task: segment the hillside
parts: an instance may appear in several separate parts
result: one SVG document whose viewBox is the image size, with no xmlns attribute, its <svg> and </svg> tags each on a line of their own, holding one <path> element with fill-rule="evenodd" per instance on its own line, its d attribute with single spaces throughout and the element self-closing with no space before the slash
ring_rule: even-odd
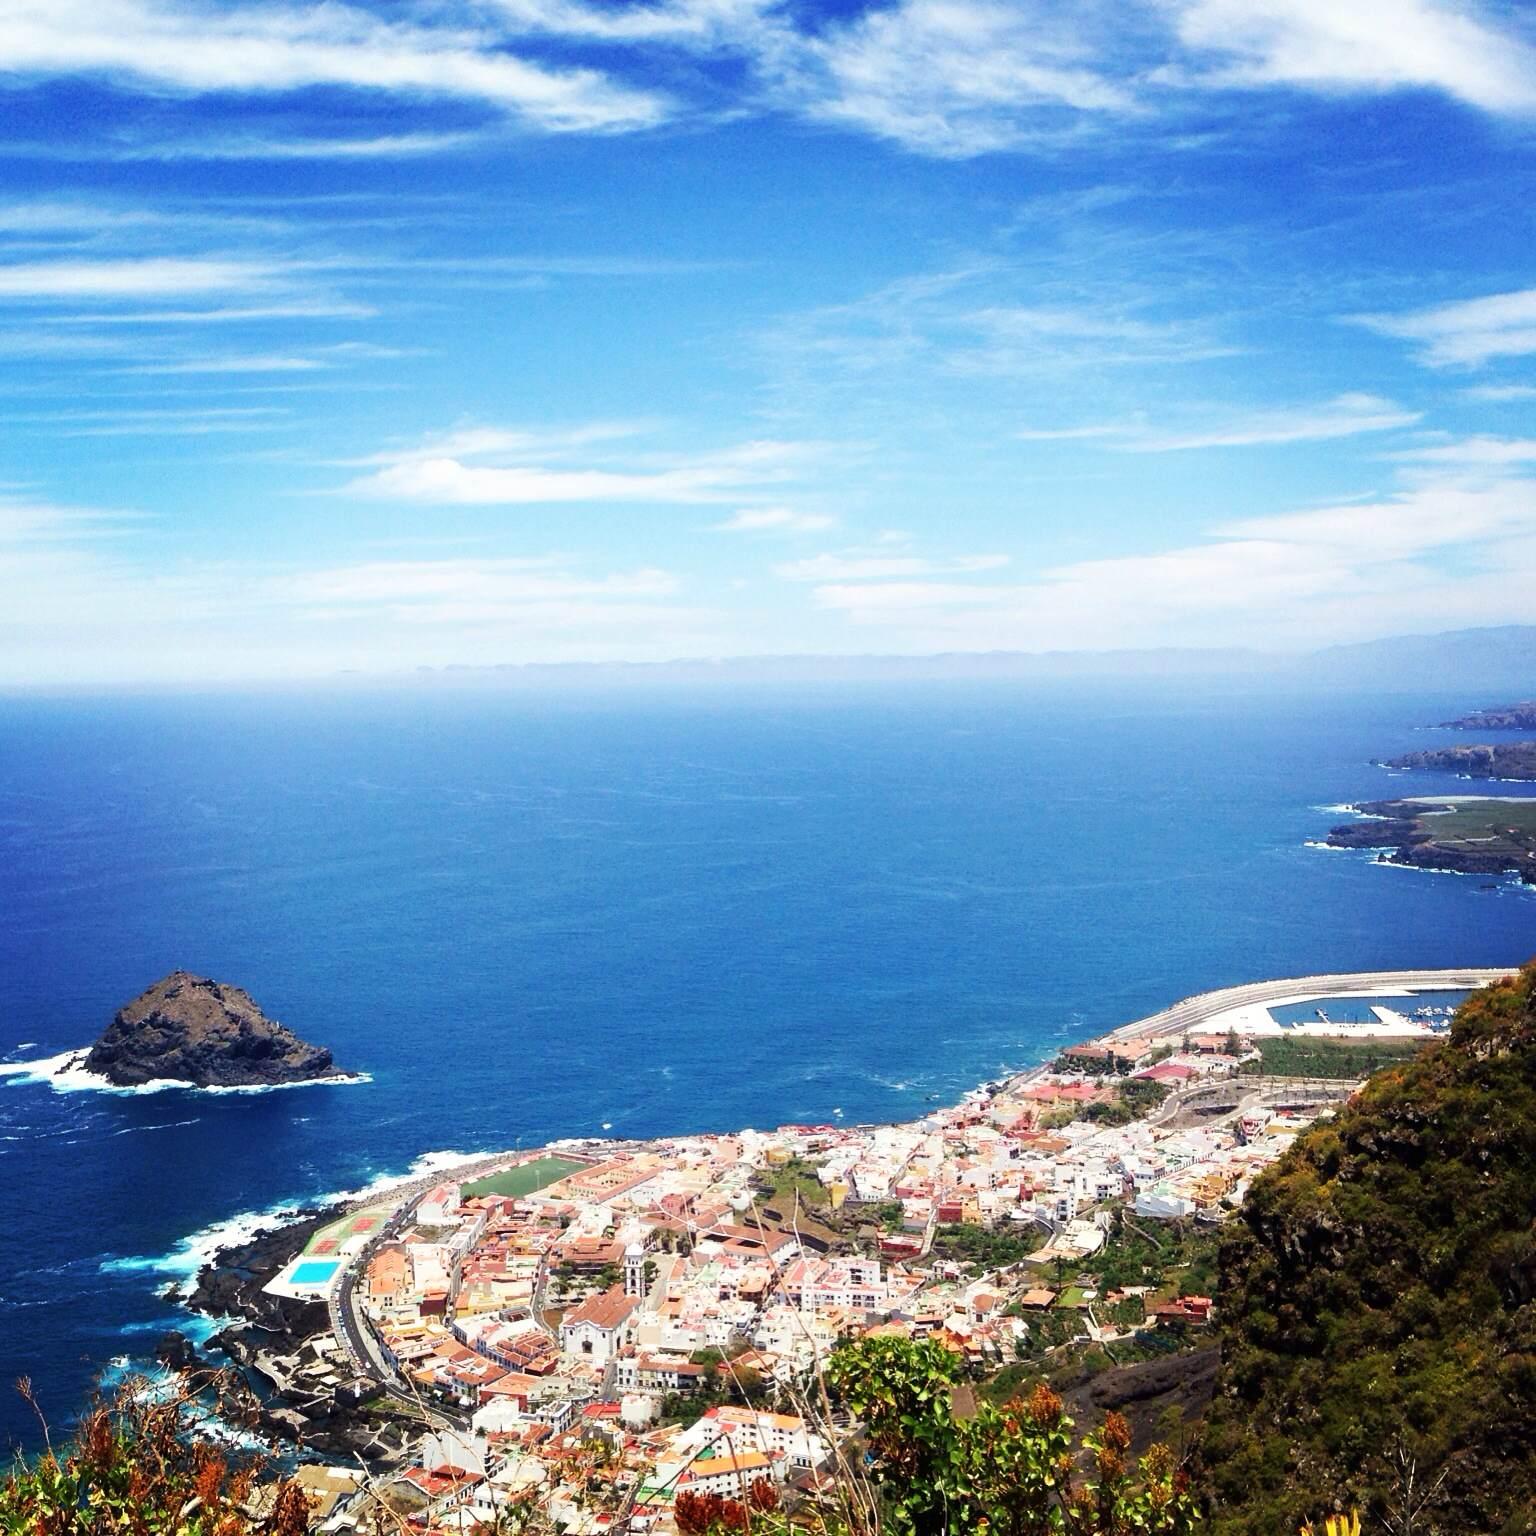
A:
<svg viewBox="0 0 1536 1536">
<path fill-rule="evenodd" d="M 1536 1061 L 1536 969 L 1474 994 L 1458 1014 L 1447 1042 L 1372 1079 L 1353 1106 L 1309 1132 L 1255 1185 L 1222 1245 L 1225 1362 L 1206 1437 L 1206 1458 L 1219 1509 L 1213 1529 L 1222 1536 L 1273 1536 L 1335 1499 L 1379 1522 L 1406 1506 L 1424 1500 L 1417 1531 L 1515 1536 L 1536 1530 Z"/>
</svg>

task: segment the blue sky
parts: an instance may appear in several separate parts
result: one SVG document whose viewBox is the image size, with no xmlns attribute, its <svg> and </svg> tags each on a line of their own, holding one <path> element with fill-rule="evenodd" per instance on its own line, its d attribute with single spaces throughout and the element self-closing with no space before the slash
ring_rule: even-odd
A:
<svg viewBox="0 0 1536 1536">
<path fill-rule="evenodd" d="M 769 654 L 1243 645 L 1290 649 L 1383 635 L 1536 619 L 1536 177 L 1536 25 L 1523 7 L 1438 0 L 825 0 L 437 0 L 231 5 L 185 0 L 0 0 L 0 683 L 250 679 L 451 664 Z"/>
</svg>

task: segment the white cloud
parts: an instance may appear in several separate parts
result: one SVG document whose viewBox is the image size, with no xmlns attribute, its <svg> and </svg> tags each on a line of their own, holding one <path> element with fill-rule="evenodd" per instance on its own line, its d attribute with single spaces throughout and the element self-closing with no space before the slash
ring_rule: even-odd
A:
<svg viewBox="0 0 1536 1536">
<path fill-rule="evenodd" d="M 1536 110 L 1536 54 L 1517 30 L 1497 24 L 1471 0 L 1210 0 L 1166 0 L 1181 42 L 1190 50 L 1215 56 L 1215 68 L 1205 78 L 1219 85 L 1252 86 L 1288 85 L 1323 91 L 1385 91 L 1402 88 L 1435 89 L 1491 113 L 1528 114 Z"/>
<path fill-rule="evenodd" d="M 804 533 L 825 531 L 835 526 L 837 520 L 830 515 L 806 513 L 782 506 L 740 510 L 720 523 L 712 525 L 711 532 L 737 532 Z"/>
<path fill-rule="evenodd" d="M 922 154 L 952 158 L 1070 142 L 1101 123 L 1162 119 L 1189 110 L 1209 88 L 1380 92 L 1410 87 L 1438 90 L 1487 112 L 1522 115 L 1536 110 L 1534 51 L 1520 30 L 1468 0 L 1129 0 L 893 0 L 814 20 L 770 0 L 675 0 L 622 6 L 566 0 L 454 0 L 432 7 L 394 7 L 395 21 L 343 0 L 221 6 L 205 0 L 0 0 L 0 69 L 17 79 L 91 75 L 151 93 L 281 93 L 323 85 L 409 98 L 450 98 L 492 108 L 539 132 L 606 133 L 644 129 L 685 113 L 778 111 L 868 134 Z M 80 152 L 115 158 L 329 159 L 419 155 L 458 148 L 478 133 L 402 127 L 396 132 L 349 137 L 233 135 L 109 147 L 84 143 Z M 732 65 L 733 79 L 692 71 L 695 99 L 688 103 L 615 77 L 613 60 L 624 47 L 643 52 L 651 79 L 660 50 L 676 50 Z M 594 65 L 555 67 L 511 51 L 552 40 Z M 34 153 L 59 153 L 60 145 L 38 143 Z"/>
<path fill-rule="evenodd" d="M 826 554 L 777 565 L 774 573 L 784 579 L 799 582 L 826 582 L 880 580 L 901 577 L 972 573 L 997 569 L 1009 564 L 1009 556 L 1001 554 L 986 554 L 934 560 L 917 557 L 861 554 L 856 551 L 840 554 Z"/>
<path fill-rule="evenodd" d="M 1536 439 L 1513 439 L 1479 435 L 1451 442 L 1421 445 L 1395 455 L 1397 459 L 1414 464 L 1469 469 L 1497 469 L 1504 466 L 1524 464 L 1536 460 Z"/>
<path fill-rule="evenodd" d="M 1463 389 L 1460 393 L 1466 398 L 1485 403 L 1509 403 L 1536 399 L 1536 386 L 1512 384 L 1474 386 Z"/>
<path fill-rule="evenodd" d="M 978 648 L 1081 649 L 1132 646 L 1267 644 L 1309 647 L 1332 641 L 1433 627 L 1529 621 L 1530 591 L 1536 589 L 1536 481 L 1511 479 L 1477 487 L 1446 482 L 1425 485 L 1384 500 L 1234 521 L 1213 529 L 1207 542 L 1147 554 L 1092 560 L 1047 569 L 1028 582 L 919 580 L 829 581 L 814 590 L 816 604 L 860 627 L 887 631 L 906 649 Z"/>
<path fill-rule="evenodd" d="M 1355 322 L 1379 333 L 1419 343 L 1419 359 L 1431 366 L 1476 366 L 1501 356 L 1518 356 L 1536 352 L 1536 287 L 1450 303 L 1398 315 L 1370 314 L 1351 317 Z"/>
<path fill-rule="evenodd" d="M 127 150 L 113 147 L 102 152 L 112 159 L 125 160 L 344 160 L 422 156 L 462 148 L 477 141 L 481 135 L 468 132 L 417 132 L 360 137 L 321 137 L 278 139 L 251 136 L 172 140 Z"/>
<path fill-rule="evenodd" d="M 0 546 L 41 543 L 72 542 L 118 535 L 133 525 L 144 522 L 144 514 L 117 510 L 59 505 L 0 492 Z"/>
<path fill-rule="evenodd" d="M 550 70 L 518 58 L 497 47 L 498 37 L 469 29 L 389 23 L 343 3 L 217 9 L 200 4 L 172 5 L 162 0 L 4 0 L 0 7 L 0 67 L 16 76 L 101 75 L 145 86 L 197 92 L 284 92 L 315 86 L 339 86 L 409 95 L 455 96 L 488 103 L 543 131 L 618 131 L 650 126 L 667 115 L 660 96 L 620 85 L 593 69 Z"/>
<path fill-rule="evenodd" d="M 292 319 L 366 319 L 376 317 L 379 312 L 371 306 L 346 302 L 315 300 L 256 305 L 229 305 L 206 309 L 172 309 L 124 311 L 107 310 L 91 314 L 48 314 L 47 323 L 59 325 L 103 326 L 107 325 L 172 326 L 219 324 L 239 324 Z"/>
<path fill-rule="evenodd" d="M 498 605 L 575 599 L 668 597 L 677 591 L 677 578 L 662 569 L 648 568 L 595 578 L 581 577 L 559 568 L 554 557 L 470 560 L 382 561 L 305 572 L 273 582 L 268 591 L 279 600 L 318 606 L 430 603 L 439 614 L 445 604 Z"/>
<path fill-rule="evenodd" d="M 1027 428 L 1016 431 L 1014 435 L 1019 440 L 1029 442 L 1079 441 L 1123 436 L 1136 429 L 1122 425 L 1107 423 L 1061 428 Z"/>
<path fill-rule="evenodd" d="M 140 365 L 123 371 L 140 374 L 183 375 L 206 375 L 260 373 L 287 373 L 315 371 L 334 366 L 330 361 L 305 355 L 277 353 L 254 353 L 184 359 Z"/>
<path fill-rule="evenodd" d="M 1118 445 L 1132 452 L 1158 453 L 1212 448 L 1275 445 L 1328 440 L 1410 426 L 1421 419 L 1421 413 L 1404 410 L 1390 401 L 1366 394 L 1350 393 L 1318 406 L 1296 407 L 1256 412 L 1216 428 L 1179 434 L 1131 436 Z"/>
<path fill-rule="evenodd" d="M 0 264 L 0 297 L 26 299 L 113 299 L 182 296 L 258 289 L 272 283 L 282 272 L 275 264 L 256 261 L 211 258 L 149 257 L 117 260 L 62 260 Z"/>
<path fill-rule="evenodd" d="M 1406 410 L 1391 401 L 1365 393 L 1345 393 L 1325 402 L 1255 411 L 1214 424 L 1181 431 L 1155 430 L 1143 422 L 1118 424 L 1106 423 L 1049 429 L 1025 429 L 1014 434 L 1021 442 L 1102 441 L 1119 452 L 1162 453 L 1218 448 L 1281 445 L 1329 440 L 1411 426 L 1421 420 L 1422 413 Z"/>
<path fill-rule="evenodd" d="M 965 156 L 1024 144 L 1048 126 L 1048 115 L 1123 113 L 1133 109 L 1133 92 L 1102 68 L 1094 37 L 1080 35 L 1068 9 L 1041 4 L 1024 6 L 987 0 L 904 0 L 888 8 L 872 8 L 856 20 L 803 44 L 790 80 L 804 95 L 808 115 L 853 126 L 927 154 Z"/>
<path fill-rule="evenodd" d="M 631 436 L 636 428 L 602 423 L 564 433 L 542 434 L 495 428 L 467 428 L 422 448 L 382 457 L 383 467 L 352 481 L 343 489 L 356 496 L 451 505 L 511 505 L 602 502 L 707 503 L 740 499 L 746 492 L 792 479 L 798 462 L 818 445 L 769 441 L 748 442 L 720 451 L 667 459 L 654 456 L 555 468 L 573 447 L 596 447 L 608 436 Z"/>
</svg>

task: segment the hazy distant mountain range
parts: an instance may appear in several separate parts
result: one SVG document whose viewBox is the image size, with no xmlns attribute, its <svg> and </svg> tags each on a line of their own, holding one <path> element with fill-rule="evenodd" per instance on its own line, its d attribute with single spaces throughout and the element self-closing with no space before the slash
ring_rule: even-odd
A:
<svg viewBox="0 0 1536 1536">
<path fill-rule="evenodd" d="M 684 685 L 952 679 L 1089 680 L 1227 679 L 1280 686 L 1322 686 L 1363 690 L 1471 690 L 1468 703 L 1498 704 L 1504 693 L 1524 698 L 1536 691 L 1536 625 L 1462 630 L 1333 646 L 1306 653 L 1278 654 L 1246 649 L 1167 648 L 1142 650 L 952 653 L 923 656 L 879 655 L 795 655 L 680 660 L 656 663 L 584 663 L 468 666 L 419 669 L 419 679 L 464 685 L 558 686 L 648 683 Z"/>
</svg>

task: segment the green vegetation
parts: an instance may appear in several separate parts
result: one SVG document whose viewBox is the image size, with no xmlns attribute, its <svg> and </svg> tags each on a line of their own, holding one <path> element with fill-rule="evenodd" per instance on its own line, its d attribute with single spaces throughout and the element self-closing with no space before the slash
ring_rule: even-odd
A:
<svg viewBox="0 0 1536 1536">
<path fill-rule="evenodd" d="M 1115 1126 L 1127 1124 L 1152 1112 L 1166 1099 L 1170 1090 L 1166 1084 L 1144 1079 L 1127 1079 L 1119 1085 L 1116 1100 L 1107 1102 L 1091 1102 L 1085 1107 L 1084 1118 L 1092 1122 Z"/>
<path fill-rule="evenodd" d="M 1040 1234 L 1032 1231 L 1026 1236 L 1009 1229 L 994 1229 L 972 1224 L 958 1224 L 938 1227 L 935 1232 L 931 1251 L 936 1258 L 977 1264 L 985 1268 L 1003 1267 L 1017 1263 L 1040 1244 Z"/>
<path fill-rule="evenodd" d="M 1224 1375 L 1204 1440 L 1223 1536 L 1267 1536 L 1292 1530 L 1315 1509 L 1320 1489 L 1347 1508 L 1358 1504 L 1370 1528 L 1511 1536 L 1531 1531 L 1536 1502 L 1536 1086 L 1536 970 L 1535 966 L 1466 1000 L 1446 1041 L 1372 1079 L 1355 1103 L 1303 1136 L 1276 1166 L 1258 1179 L 1221 1245 Z"/>
<path fill-rule="evenodd" d="M 1172 1223 L 1140 1223 L 1122 1211 L 1119 1222 L 1101 1250 L 1086 1261 L 1085 1270 L 1095 1275 L 1099 1289 L 1106 1292 L 1147 1285 L 1162 1295 L 1211 1295 L 1218 1281 L 1217 1258 L 1220 1235 L 1218 1229 L 1191 1221 Z"/>
<path fill-rule="evenodd" d="M 1100 1433 L 1077 1445 L 1060 1398 L 1042 1384 L 1027 1398 L 998 1406 L 986 1401 L 957 1413 L 954 1395 L 962 1367 L 936 1342 L 883 1338 L 863 1341 L 835 1352 L 826 1369 L 827 1386 L 867 1426 L 868 1448 L 873 1461 L 875 1525 L 892 1536 L 1038 1536 L 1061 1532 L 1082 1536 L 1178 1536 L 1193 1529 L 1197 1517 L 1183 1477 L 1166 1448 L 1156 1447 L 1135 1467 L 1129 1456 L 1130 1432 L 1123 1418 L 1109 1414 Z"/>
<path fill-rule="evenodd" d="M 285 1481 L 266 1491 L 264 1519 L 247 1513 L 259 1481 L 272 1471 L 259 1457 L 233 1463 L 214 1447 L 188 1438 L 197 1400 L 189 1390 L 166 1399 L 156 1398 L 142 1381 L 127 1384 L 111 1404 L 99 1404 L 86 1414 L 71 1442 L 57 1451 L 51 1448 L 32 1465 L 19 1464 L 0 1481 L 0 1532 L 8 1536 L 223 1536 L 302 1536 L 310 1529 L 309 1506 L 301 1488 Z M 17 1386 L 32 1403 L 30 1384 L 24 1378 Z"/>
<path fill-rule="evenodd" d="M 1364 1078 L 1384 1068 L 1412 1059 L 1425 1048 L 1426 1042 L 1422 1037 L 1381 1036 L 1350 1040 L 1288 1034 L 1280 1036 L 1258 1038 L 1254 1043 L 1262 1058 L 1259 1063 L 1245 1062 L 1242 1072 L 1284 1077 L 1332 1079 Z"/>
<path fill-rule="evenodd" d="M 1513 833 L 1525 837 L 1536 836 L 1536 799 L 1488 798 L 1457 802 L 1451 810 L 1425 817 L 1421 823 L 1433 836 L 1437 843 L 1448 844 L 1463 842 L 1480 845 L 1492 835 Z"/>
<path fill-rule="evenodd" d="M 464 1185 L 461 1192 L 464 1199 L 487 1194 L 515 1198 L 531 1194 L 587 1167 L 586 1163 L 565 1158 L 549 1156 L 537 1158 Z"/>
<path fill-rule="evenodd" d="M 790 1205 L 797 1194 L 802 1205 L 820 1208 L 829 1206 L 830 1198 L 817 1173 L 817 1165 L 805 1159 L 792 1158 L 780 1166 L 763 1170 L 758 1174 L 756 1182 L 762 1194 L 772 1203 Z"/>
</svg>

